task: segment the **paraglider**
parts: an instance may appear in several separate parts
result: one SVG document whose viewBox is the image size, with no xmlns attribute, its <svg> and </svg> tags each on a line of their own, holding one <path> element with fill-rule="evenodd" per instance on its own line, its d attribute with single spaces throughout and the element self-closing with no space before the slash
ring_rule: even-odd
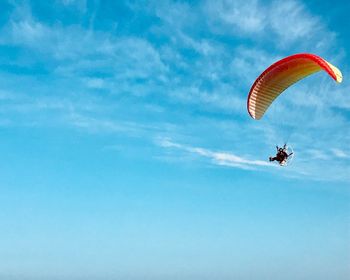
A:
<svg viewBox="0 0 350 280">
<path fill-rule="evenodd" d="M 276 146 L 276 150 L 277 150 L 276 155 L 275 157 L 271 157 L 270 156 L 269 161 L 276 161 L 278 162 L 280 166 L 285 166 L 291 160 L 294 153 L 290 147 L 287 147 L 287 144 L 284 144 L 283 148 L 281 147 Z"/>
<path fill-rule="evenodd" d="M 249 114 L 253 119 L 258 120 L 262 118 L 276 98 L 290 86 L 310 75 L 323 70 L 338 83 L 342 83 L 342 74 L 339 69 L 319 56 L 312 54 L 302 53 L 286 57 L 276 62 L 263 71 L 253 84 L 249 92 L 247 100 L 247 109 Z M 285 144 L 283 148 L 277 148 L 277 153 L 275 157 L 270 157 L 269 161 L 277 161 L 282 166 L 286 165 L 293 157 L 293 151 L 288 151 L 289 147 Z"/>
</svg>

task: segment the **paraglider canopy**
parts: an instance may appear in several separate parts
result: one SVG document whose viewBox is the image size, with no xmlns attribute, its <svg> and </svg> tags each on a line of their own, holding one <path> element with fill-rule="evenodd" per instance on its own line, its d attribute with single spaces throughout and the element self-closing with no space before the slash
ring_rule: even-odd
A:
<svg viewBox="0 0 350 280">
<path fill-rule="evenodd" d="M 279 95 L 290 86 L 302 79 L 312 74 L 322 70 L 326 71 L 336 82 L 340 83 L 342 80 L 342 74 L 339 69 L 317 55 L 311 54 L 296 54 L 282 59 L 273 64 L 264 71 L 255 81 L 250 90 L 247 101 L 247 108 L 251 117 L 255 119 L 261 119 L 268 108 Z"/>
</svg>

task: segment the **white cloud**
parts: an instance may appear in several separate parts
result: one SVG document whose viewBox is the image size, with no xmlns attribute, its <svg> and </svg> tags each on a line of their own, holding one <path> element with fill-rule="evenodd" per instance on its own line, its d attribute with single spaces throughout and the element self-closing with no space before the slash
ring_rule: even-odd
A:
<svg viewBox="0 0 350 280">
<path fill-rule="evenodd" d="M 259 0 L 249 0 L 241 1 L 243 0 L 235 1 L 225 0 L 211 1 L 206 1 L 205 9 L 209 16 L 211 21 L 213 22 L 211 26 L 214 30 L 218 30 L 216 25 L 221 23 L 236 31 L 246 33 L 255 33 L 263 31 L 265 29 L 266 21 L 266 10 L 264 6 L 260 5 Z"/>
<path fill-rule="evenodd" d="M 227 35 L 229 34 L 250 37 L 257 41 L 266 41 L 271 42 L 276 46 L 284 49 L 288 49 L 290 44 L 299 44 L 299 47 L 308 48 L 312 47 L 313 50 L 323 51 L 335 42 L 335 33 L 328 30 L 319 16 L 313 15 L 310 13 L 302 2 L 296 0 L 276 1 L 246 0 L 224 0 L 212 1 L 208 0 L 205 5 L 205 8 L 211 28 L 214 32 Z"/>
<path fill-rule="evenodd" d="M 226 113 L 232 113 L 241 111 L 245 111 L 241 109 L 244 108 L 246 103 L 245 99 L 238 96 L 233 87 L 223 85 L 214 91 L 209 92 L 205 90 L 201 90 L 197 87 L 192 86 L 174 89 L 169 91 L 169 96 L 179 102 L 190 104 L 193 106 L 203 108 L 209 111 L 218 111 Z"/>
<path fill-rule="evenodd" d="M 0 39 L 0 43 L 4 45 L 13 45 L 27 48 L 42 58 L 52 71 L 50 74 L 55 78 L 66 78 L 85 81 L 86 86 L 94 89 L 105 88 L 115 92 L 129 91 L 129 94 L 140 96 L 152 90 L 150 84 L 157 84 L 166 81 L 168 68 L 162 61 L 158 51 L 148 40 L 132 36 L 113 36 L 108 33 L 91 31 L 80 26 L 63 26 L 59 24 L 50 26 L 34 19 L 28 10 L 20 17 L 13 17 L 4 28 L 4 36 Z M 130 86 L 130 82 L 138 79 L 146 81 L 141 91 L 138 85 Z M 107 78 L 94 77 L 95 72 Z"/>
<path fill-rule="evenodd" d="M 47 36 L 50 31 L 50 30 L 40 23 L 32 20 L 27 19 L 27 20 L 22 21 L 18 22 L 12 22 L 12 38 L 14 42 L 27 44 L 30 45 L 38 44 L 39 42 Z"/>
<path fill-rule="evenodd" d="M 330 158 L 330 157 L 325 151 L 321 150 L 319 150 L 311 148 L 307 150 L 307 154 L 313 159 L 316 160 L 329 160 Z"/>
<path fill-rule="evenodd" d="M 271 7 L 271 12 L 268 19 L 273 32 L 277 34 L 285 43 L 292 42 L 299 40 L 307 40 L 311 36 L 316 33 L 322 32 L 322 24 L 319 18 L 308 13 L 302 3 L 298 1 L 290 0 L 280 2 L 282 1 L 276 1 L 272 2 Z"/>
<path fill-rule="evenodd" d="M 236 48 L 234 53 L 235 55 L 230 65 L 230 72 L 241 78 L 245 84 L 252 85 L 254 79 L 258 77 L 269 65 L 281 58 L 281 57 L 268 52 L 262 49 L 256 48 L 247 48 L 244 46 L 240 46 Z"/>
<path fill-rule="evenodd" d="M 175 148 L 193 154 L 198 155 L 211 160 L 214 164 L 219 165 L 233 167 L 243 169 L 253 169 L 257 167 L 272 167 L 275 166 L 265 161 L 248 159 L 234 154 L 232 153 L 211 151 L 211 150 L 198 147 L 194 147 L 188 146 L 174 142 L 166 138 L 162 138 L 157 140 L 159 145 L 165 148 Z"/>
<path fill-rule="evenodd" d="M 103 79 L 95 78 L 89 78 L 91 79 L 86 79 L 86 81 L 87 87 L 96 89 L 100 89 L 104 88 L 105 84 Z"/>
<path fill-rule="evenodd" d="M 333 151 L 334 156 L 341 159 L 345 159 L 350 158 L 350 154 L 346 151 L 346 152 L 343 150 L 336 148 L 331 149 L 332 153 Z"/>
</svg>

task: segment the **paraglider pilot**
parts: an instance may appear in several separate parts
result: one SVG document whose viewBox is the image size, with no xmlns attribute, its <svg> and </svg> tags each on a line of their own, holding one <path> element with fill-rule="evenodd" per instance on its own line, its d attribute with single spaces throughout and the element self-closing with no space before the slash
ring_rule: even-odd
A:
<svg viewBox="0 0 350 280">
<path fill-rule="evenodd" d="M 290 156 L 294 153 L 293 152 L 289 154 L 287 152 L 287 146 L 285 143 L 283 147 L 284 148 L 276 146 L 276 148 L 277 152 L 275 157 L 270 157 L 269 160 L 272 161 L 277 161 L 280 165 L 284 165 L 286 162 L 289 156 Z"/>
</svg>

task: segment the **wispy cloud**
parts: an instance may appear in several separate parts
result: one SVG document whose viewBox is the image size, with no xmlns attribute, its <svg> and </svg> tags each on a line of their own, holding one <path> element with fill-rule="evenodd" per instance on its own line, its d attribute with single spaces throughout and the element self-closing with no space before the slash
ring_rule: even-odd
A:
<svg viewBox="0 0 350 280">
<path fill-rule="evenodd" d="M 344 159 L 348 159 L 350 158 L 350 154 L 347 152 L 343 150 L 337 148 L 333 148 L 332 151 L 335 157 L 337 158 Z"/>
<path fill-rule="evenodd" d="M 210 159 L 213 164 L 232 167 L 243 169 L 253 169 L 257 167 L 270 167 L 275 166 L 265 161 L 248 159 L 228 152 L 219 152 L 206 149 L 198 147 L 193 147 L 173 142 L 169 139 L 165 138 L 156 139 L 159 145 L 165 148 L 173 148 L 177 149 L 206 158 Z"/>
<path fill-rule="evenodd" d="M 209 17 L 210 21 L 212 21 L 211 28 L 218 32 L 223 27 L 231 28 L 233 32 L 240 33 L 249 33 L 247 34 L 262 32 L 265 28 L 267 22 L 266 17 L 266 13 L 267 9 L 256 0 L 240 1 L 242 0 L 236 1 L 220 0 L 215 2 L 211 1 L 206 1 L 205 9 Z M 218 29 L 217 24 L 220 24 Z"/>
<path fill-rule="evenodd" d="M 271 13 L 268 18 L 271 29 L 283 42 L 284 44 L 291 43 L 296 41 L 307 40 L 311 37 L 316 35 L 313 34 L 327 33 L 328 37 L 332 35 L 323 25 L 320 18 L 316 16 L 311 15 L 306 9 L 303 3 L 293 0 L 289 0 L 281 3 L 277 1 L 273 1 L 271 4 Z M 318 44 L 321 44 L 320 40 Z M 323 40 L 323 38 L 319 38 Z"/>
<path fill-rule="evenodd" d="M 313 49 L 323 50 L 334 44 L 335 34 L 329 30 L 323 23 L 320 17 L 316 15 L 312 15 L 301 1 L 289 0 L 281 2 L 277 1 L 264 1 L 254 0 L 238 1 L 221 0 L 217 1 L 207 1 L 205 5 L 211 28 L 214 32 L 234 35 L 235 34 L 246 37 L 252 37 L 257 41 L 263 40 L 268 41 L 273 40 L 274 45 L 283 49 L 289 49 L 288 45 L 297 43 L 305 48 L 312 46 Z"/>
</svg>

